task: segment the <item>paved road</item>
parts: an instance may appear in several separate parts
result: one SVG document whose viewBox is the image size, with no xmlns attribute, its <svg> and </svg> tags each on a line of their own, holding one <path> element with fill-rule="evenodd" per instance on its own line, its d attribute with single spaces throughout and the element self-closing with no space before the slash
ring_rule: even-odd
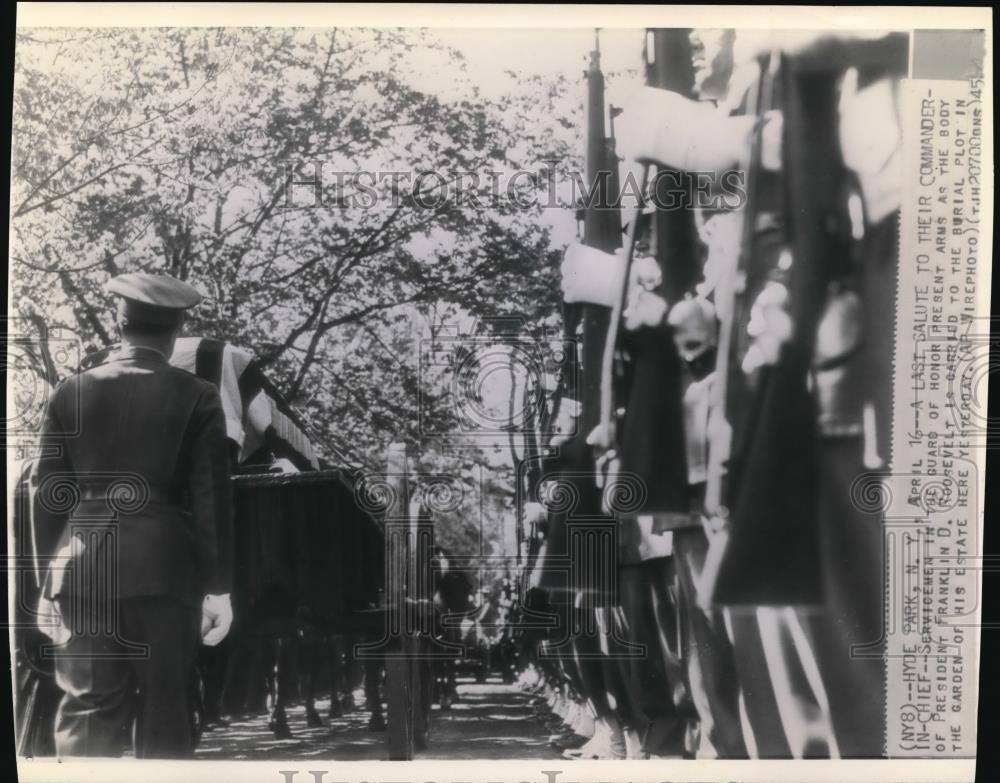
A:
<svg viewBox="0 0 1000 783">
<path fill-rule="evenodd" d="M 555 759 L 559 756 L 547 743 L 548 732 L 542 720 L 535 716 L 529 697 L 514 686 L 491 680 L 481 684 L 470 681 L 459 681 L 459 698 L 449 711 L 442 712 L 435 706 L 432 712 L 430 746 L 416 757 L 432 759 Z M 386 758 L 385 734 L 367 731 L 368 714 L 360 710 L 320 728 L 308 728 L 301 705 L 288 709 L 287 715 L 293 738 L 285 740 L 276 739 L 268 729 L 263 715 L 233 720 L 229 727 L 206 732 L 195 756 L 201 759 L 274 760 L 311 758 L 333 760 L 378 760 Z M 329 702 L 317 702 L 317 710 L 323 716 Z M 359 692 L 358 703 L 363 703 Z"/>
</svg>

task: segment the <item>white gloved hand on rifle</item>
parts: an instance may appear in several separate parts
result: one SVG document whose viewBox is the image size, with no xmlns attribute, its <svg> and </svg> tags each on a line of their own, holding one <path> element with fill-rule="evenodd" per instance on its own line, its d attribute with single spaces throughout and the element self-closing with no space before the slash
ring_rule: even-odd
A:
<svg viewBox="0 0 1000 783">
<path fill-rule="evenodd" d="M 69 641 L 71 634 L 62 614 L 59 604 L 56 600 L 42 596 L 39 600 L 37 609 L 36 624 L 37 628 L 51 640 L 55 645 L 62 645 Z"/>
<path fill-rule="evenodd" d="M 693 100 L 667 90 L 645 87 L 636 91 L 626 105 L 618 127 L 618 141 L 626 159 L 665 166 L 680 171 L 709 173 L 717 176 L 726 171 L 737 169 L 746 157 L 757 120 L 753 116 L 738 115 L 732 116 L 708 103 Z M 772 110 L 765 115 L 762 136 L 761 163 L 766 170 L 780 169 L 780 148 L 782 119 L 780 111 Z"/>
<path fill-rule="evenodd" d="M 631 267 L 628 300 L 623 314 L 626 330 L 633 331 L 642 326 L 655 327 L 662 323 L 667 311 L 667 302 L 654 291 L 662 284 L 662 270 L 654 257 L 648 255 L 635 258 Z"/>
<path fill-rule="evenodd" d="M 525 524 L 539 524 L 545 522 L 547 515 L 547 510 L 543 504 L 535 501 L 529 501 L 525 503 L 523 508 Z"/>
<path fill-rule="evenodd" d="M 653 291 L 662 284 L 662 271 L 654 256 L 649 255 L 637 256 L 633 260 L 630 277 L 630 284 L 633 288 L 637 286 L 647 291 Z"/>
<path fill-rule="evenodd" d="M 842 81 L 839 108 L 839 135 L 844 164 L 857 175 L 863 197 L 862 201 L 868 222 L 874 225 L 900 207 L 902 187 L 902 133 L 899 118 L 905 115 L 902 105 L 903 91 L 895 80 L 886 78 L 859 89 L 859 71 L 852 67 L 845 74 Z"/>
<path fill-rule="evenodd" d="M 772 281 L 765 286 L 752 305 L 747 331 L 752 341 L 741 366 L 745 373 L 750 374 L 763 367 L 777 364 L 782 346 L 792 337 L 793 325 L 787 310 L 789 296 L 787 288 L 783 284 Z"/>
<path fill-rule="evenodd" d="M 621 295 L 625 266 L 625 259 L 623 251 L 611 254 L 577 243 L 567 246 L 561 268 L 562 277 L 561 286 L 564 301 L 568 303 L 584 303 L 613 307 L 616 299 Z"/>
<path fill-rule="evenodd" d="M 618 141 L 626 159 L 667 166 L 680 171 L 721 171 L 735 166 L 740 160 L 754 124 L 753 117 L 729 117 L 710 104 L 693 100 L 671 91 L 649 87 L 637 89 L 626 105 L 618 127 Z"/>
<path fill-rule="evenodd" d="M 202 643 L 207 646 L 217 646 L 227 635 L 233 620 L 233 612 L 230 599 L 230 594 L 222 594 L 218 595 L 207 595 L 203 601 L 201 625 Z"/>
<path fill-rule="evenodd" d="M 630 301 L 623 314 L 625 321 L 625 329 L 632 332 L 641 327 L 656 327 L 662 324 L 667 314 L 668 308 L 667 302 L 657 294 L 638 287 L 632 290 Z"/>
</svg>

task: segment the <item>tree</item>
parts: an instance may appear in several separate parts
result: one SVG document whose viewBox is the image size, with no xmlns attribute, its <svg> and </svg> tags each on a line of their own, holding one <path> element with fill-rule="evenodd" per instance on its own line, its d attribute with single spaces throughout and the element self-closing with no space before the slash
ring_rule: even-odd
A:
<svg viewBox="0 0 1000 783">
<path fill-rule="evenodd" d="M 178 28 L 17 32 L 13 126 L 11 278 L 14 310 L 20 317 L 70 332 L 95 349 L 115 340 L 111 302 L 101 285 L 123 270 L 165 272 L 194 283 L 207 296 L 188 324 L 188 332 L 218 337 L 253 350 L 278 388 L 306 416 L 323 457 L 378 466 L 390 439 L 421 440 L 421 414 L 442 432 L 455 420 L 454 405 L 440 379 L 421 377 L 418 351 L 444 319 L 470 323 L 486 316 L 516 315 L 534 329 L 558 312 L 557 263 L 561 248 L 553 245 L 545 211 L 544 161 L 572 161 L 579 147 L 579 100 L 563 78 L 528 80 L 497 100 L 486 101 L 464 75 L 461 57 L 421 30 Z"/>
</svg>

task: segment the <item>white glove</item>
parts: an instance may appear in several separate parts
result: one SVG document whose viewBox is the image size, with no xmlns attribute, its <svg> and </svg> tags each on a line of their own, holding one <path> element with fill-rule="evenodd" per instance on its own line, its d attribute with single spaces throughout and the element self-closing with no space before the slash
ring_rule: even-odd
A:
<svg viewBox="0 0 1000 783">
<path fill-rule="evenodd" d="M 57 602 L 43 596 L 39 600 L 36 624 L 39 630 L 49 638 L 55 645 L 62 645 L 69 641 L 71 633 L 65 622 Z"/>
<path fill-rule="evenodd" d="M 890 79 L 883 79 L 862 89 L 858 88 L 859 75 L 857 69 L 851 68 L 846 72 L 841 86 L 839 135 L 844 163 L 858 175 L 867 217 L 870 222 L 876 223 L 899 207 L 901 201 L 902 167 L 902 134 L 898 117 L 902 115 L 900 103 L 902 93 Z"/>
<path fill-rule="evenodd" d="M 747 332 L 753 340 L 743 360 L 742 368 L 745 373 L 749 374 L 761 367 L 776 364 L 781 347 L 792 336 L 793 328 L 792 322 L 786 308 L 788 293 L 786 286 L 776 282 L 770 282 L 763 289 L 751 307 L 750 320 L 747 326 Z"/>
<path fill-rule="evenodd" d="M 781 167 L 781 161 L 783 125 L 783 114 L 778 110 L 769 110 L 764 116 L 763 126 L 761 130 L 761 164 L 764 169 L 771 171 L 779 171 Z"/>
<path fill-rule="evenodd" d="M 526 524 L 535 524 L 546 521 L 547 511 L 544 505 L 538 502 L 530 501 L 524 504 L 524 520 Z"/>
<path fill-rule="evenodd" d="M 653 291 L 662 284 L 662 271 L 654 256 L 646 256 L 634 257 L 631 269 L 630 286 L 638 286 L 647 291 Z"/>
<path fill-rule="evenodd" d="M 633 289 L 635 294 L 624 313 L 625 326 L 628 331 L 633 331 L 643 326 L 650 327 L 655 327 L 661 324 L 667 314 L 668 306 L 666 301 L 658 295 L 642 289 Z"/>
<path fill-rule="evenodd" d="M 624 275 L 625 261 L 623 252 L 611 254 L 575 242 L 567 247 L 561 267 L 562 278 L 561 285 L 564 301 L 568 303 L 575 303 L 579 302 L 613 307 L 616 299 L 620 294 Z"/>
<path fill-rule="evenodd" d="M 594 427 L 585 439 L 586 444 L 593 447 L 605 450 L 611 449 L 611 433 L 605 424 L 601 423 Z"/>
<path fill-rule="evenodd" d="M 739 216 L 735 211 L 717 214 L 706 220 L 700 231 L 702 240 L 707 245 L 708 251 L 703 269 L 704 281 L 696 287 L 697 295 L 705 299 L 718 288 L 719 292 L 715 297 L 717 307 L 728 300 L 730 293 L 725 282 L 735 279 L 740 246 L 740 229 Z M 717 316 L 721 319 L 728 317 L 729 313 L 720 308 Z"/>
<path fill-rule="evenodd" d="M 618 126 L 618 139 L 625 158 L 647 163 L 656 163 L 683 171 L 718 171 L 735 166 L 742 158 L 755 121 L 752 117 L 730 117 L 709 104 L 692 100 L 668 90 L 646 87 L 636 91 L 626 107 Z"/>
<path fill-rule="evenodd" d="M 269 468 L 268 473 L 294 474 L 301 472 L 288 458 L 280 458 L 275 460 Z"/>
<path fill-rule="evenodd" d="M 203 604 L 201 626 L 202 643 L 208 646 L 217 646 L 227 635 L 233 620 L 233 612 L 230 599 L 230 593 L 220 595 L 206 595 Z"/>
<path fill-rule="evenodd" d="M 632 332 L 642 326 L 656 327 L 661 323 L 666 313 L 666 302 L 653 291 L 662 284 L 662 271 L 654 256 L 643 256 L 634 259 L 631 266 L 628 299 L 623 315 L 625 320 L 625 328 Z"/>
<path fill-rule="evenodd" d="M 581 403 L 565 397 L 560 404 L 557 420 L 552 425 L 552 435 L 548 443 L 549 447 L 558 447 L 570 441 L 576 432 L 578 418 L 581 412 Z"/>
</svg>

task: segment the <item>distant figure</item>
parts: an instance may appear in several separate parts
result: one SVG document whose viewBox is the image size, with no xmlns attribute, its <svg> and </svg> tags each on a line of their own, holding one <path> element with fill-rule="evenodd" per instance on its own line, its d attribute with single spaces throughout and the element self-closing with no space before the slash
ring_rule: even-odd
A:
<svg viewBox="0 0 1000 783">
<path fill-rule="evenodd" d="M 438 638 L 447 643 L 457 645 L 462 644 L 462 630 L 457 615 L 466 614 L 470 608 L 471 583 L 464 572 L 452 568 L 445 549 L 439 546 L 435 550 L 432 567 L 436 587 L 433 600 L 434 608 L 434 633 Z M 435 695 L 442 710 L 448 710 L 457 696 L 456 671 L 454 658 L 445 660 L 436 660 L 434 668 L 435 683 Z M 447 624 L 443 621 L 447 615 L 452 615 Z M 460 657 L 460 652 L 456 651 L 455 657 Z"/>
</svg>

